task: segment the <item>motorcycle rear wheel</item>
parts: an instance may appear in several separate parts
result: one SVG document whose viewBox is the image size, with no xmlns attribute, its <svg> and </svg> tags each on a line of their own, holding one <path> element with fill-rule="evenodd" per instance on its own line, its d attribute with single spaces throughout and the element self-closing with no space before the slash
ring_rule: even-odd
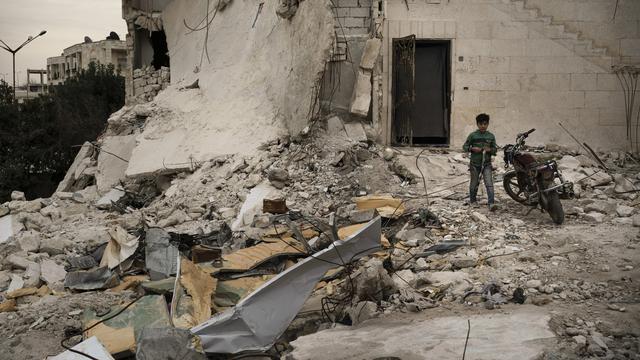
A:
<svg viewBox="0 0 640 360">
<path fill-rule="evenodd" d="M 518 182 L 516 170 L 512 170 L 505 173 L 503 179 L 503 186 L 506 192 L 511 198 L 520 203 L 524 204 L 529 205 L 529 202 L 526 193 L 520 186 Z"/>
</svg>

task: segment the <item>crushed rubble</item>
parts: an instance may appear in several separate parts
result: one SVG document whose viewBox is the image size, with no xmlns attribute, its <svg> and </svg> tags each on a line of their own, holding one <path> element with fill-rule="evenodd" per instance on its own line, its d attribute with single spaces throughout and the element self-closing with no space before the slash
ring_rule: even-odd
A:
<svg viewBox="0 0 640 360">
<path fill-rule="evenodd" d="M 509 312 L 514 319 L 532 305 L 549 317 L 550 331 L 540 324 L 540 337 L 555 337 L 557 344 L 531 350 L 551 358 L 557 353 L 596 357 L 637 356 L 638 323 L 627 315 L 636 312 L 640 218 L 636 193 L 621 193 L 621 175 L 636 187 L 638 168 L 624 168 L 602 177 L 593 163 L 569 154 L 555 154 L 566 174 L 580 186 L 579 198 L 563 201 L 568 221 L 560 228 L 537 210 L 529 212 L 496 187 L 500 208 L 495 212 L 463 205 L 467 190 L 457 153 L 426 152 L 439 171 L 432 168 L 424 180 L 428 192 L 448 188 L 447 196 L 424 196 L 422 174 L 407 165 L 416 155 L 394 151 L 347 135 L 346 124 L 332 116 L 314 124 L 304 138 L 283 137 L 264 143 L 254 155 L 227 155 L 162 174 L 130 178 L 120 173 L 102 189 L 91 184 L 107 173 L 88 171 L 76 179 L 77 166 L 100 167 L 105 153 L 90 145 L 52 198 L 27 201 L 19 192 L 0 208 L 6 212 L 0 221 L 11 221 L 9 231 L 0 226 L 0 266 L 0 345 L 17 358 L 41 357 L 66 350 L 58 344 L 70 335 L 67 345 L 103 346 L 112 356 L 154 354 L 157 335 L 169 344 L 182 344 L 196 360 L 211 351 L 233 353 L 242 350 L 276 351 L 273 344 L 293 345 L 292 358 L 304 353 L 307 341 L 298 341 L 323 328 L 329 334 L 367 329 L 371 324 L 389 321 L 403 330 L 397 319 L 421 313 L 437 324 L 450 308 L 462 314 L 449 321 L 478 318 Z M 139 305 L 155 314 L 163 330 L 141 330 L 146 320 L 128 316 L 127 333 L 112 341 L 114 321 L 107 320 L 82 336 L 81 330 L 131 303 L 131 315 Z M 380 216 L 379 247 L 322 262 L 315 258 L 349 243 L 347 239 Z M 278 293 L 288 285 L 280 282 L 308 264 L 323 265 L 305 294 Z M 210 341 L 242 321 L 256 321 L 259 341 L 242 347 L 231 337 L 222 342 Z M 265 292 L 277 300 L 269 312 L 286 303 L 291 313 L 276 323 L 260 323 L 263 316 L 242 310 L 265 307 Z M 117 137 L 124 124 L 111 120 L 109 134 Z M 189 340 L 187 329 L 202 341 L 199 345 Z M 33 347 L 33 339 L 43 339 L 48 339 Z M 613 170 L 611 158 L 602 157 Z M 341 130 L 343 138 L 329 134 Z M 472 322 L 471 334 L 480 329 Z M 620 322 L 618 329 L 605 324 Z"/>
</svg>

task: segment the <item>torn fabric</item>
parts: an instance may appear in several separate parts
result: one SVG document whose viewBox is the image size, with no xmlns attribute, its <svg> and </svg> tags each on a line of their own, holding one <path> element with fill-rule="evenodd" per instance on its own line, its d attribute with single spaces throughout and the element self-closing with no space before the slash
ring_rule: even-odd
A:
<svg viewBox="0 0 640 360">
<path fill-rule="evenodd" d="M 339 266 L 343 261 L 348 262 L 374 252 L 380 249 L 381 223 L 379 216 L 348 239 L 334 242 L 330 247 L 304 259 L 267 282 L 232 308 L 191 329 L 192 332 L 201 338 L 205 353 L 236 353 L 249 350 L 267 350 L 286 329 L 298 313 L 318 282 L 329 269 Z"/>
</svg>

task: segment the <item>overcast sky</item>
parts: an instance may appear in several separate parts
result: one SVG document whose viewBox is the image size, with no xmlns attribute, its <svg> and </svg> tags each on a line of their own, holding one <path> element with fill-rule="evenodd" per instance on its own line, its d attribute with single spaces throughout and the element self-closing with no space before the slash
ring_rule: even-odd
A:
<svg viewBox="0 0 640 360">
<path fill-rule="evenodd" d="M 26 83 L 26 69 L 46 69 L 46 58 L 60 55 L 63 49 L 72 45 L 83 42 L 84 36 L 88 36 L 94 41 L 105 39 L 111 31 L 116 31 L 123 41 L 126 35 L 126 24 L 121 15 L 121 0 L 0 0 L 0 38 L 14 49 L 24 42 L 30 35 L 35 36 L 42 30 L 48 31 L 45 35 L 34 40 L 19 51 L 16 55 L 16 73 L 21 72 L 16 77 L 16 83 Z M 12 54 L 0 48 L 0 79 L 5 78 L 10 85 L 12 80 Z"/>
</svg>

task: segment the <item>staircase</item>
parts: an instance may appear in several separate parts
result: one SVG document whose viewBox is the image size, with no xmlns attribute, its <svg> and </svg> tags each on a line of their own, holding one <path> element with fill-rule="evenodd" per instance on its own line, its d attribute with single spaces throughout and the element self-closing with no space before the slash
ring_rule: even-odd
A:
<svg viewBox="0 0 640 360">
<path fill-rule="evenodd" d="M 529 7 L 526 0 L 501 0 L 494 5 L 497 9 L 510 15 L 514 22 L 518 22 L 525 23 L 528 28 L 539 33 L 546 38 L 551 39 L 570 50 L 577 55 L 597 66 L 603 71 L 610 72 L 616 58 L 605 47 L 597 47 L 592 39 L 588 39 L 582 38 L 580 33 L 567 29 L 565 25 L 554 20 L 552 16 L 548 16 L 541 13 L 540 9 L 533 7 Z"/>
</svg>

